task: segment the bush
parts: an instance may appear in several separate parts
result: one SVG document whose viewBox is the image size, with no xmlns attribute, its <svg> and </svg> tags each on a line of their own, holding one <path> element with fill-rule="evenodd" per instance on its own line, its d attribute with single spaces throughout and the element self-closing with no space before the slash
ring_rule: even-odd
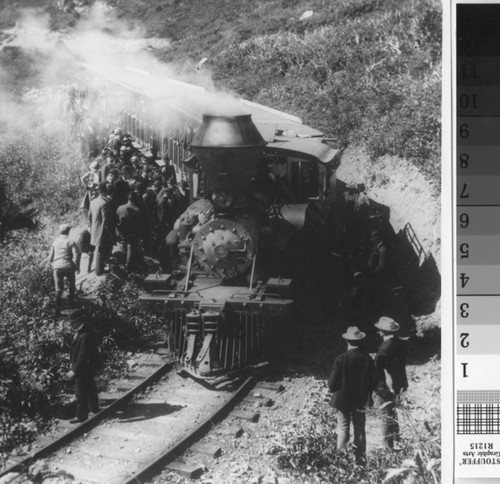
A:
<svg viewBox="0 0 500 484">
<path fill-rule="evenodd" d="M 21 109 L 15 107 L 12 112 L 12 117 L 8 119 L 0 119 L 0 127 L 3 133 L 0 143 L 0 170 L 3 176 L 0 189 L 0 239 L 7 229 L 34 226 L 36 220 L 43 216 L 59 217 L 78 207 L 78 199 L 83 193 L 78 179 L 84 166 L 81 156 L 72 144 L 68 143 L 69 135 L 63 125 L 50 125 L 33 122 L 36 116 L 28 107 Z"/>
<path fill-rule="evenodd" d="M 47 415 L 47 406 L 64 403 L 73 390 L 73 384 L 64 377 L 69 368 L 69 351 L 74 332 L 67 322 L 53 319 L 54 310 L 52 270 L 40 262 L 45 258 L 52 239 L 41 229 L 29 231 L 25 230 L 10 232 L 0 247 L 0 268 L 2 275 L 0 282 L 0 298 L 2 305 L 0 316 L 0 409 L 4 409 L 0 425 L 11 430 L 7 437 L 0 441 L 0 459 L 15 446 L 29 442 L 43 422 L 36 416 L 40 413 Z M 164 329 L 161 321 L 152 315 L 142 312 L 138 306 L 139 287 L 132 281 L 126 281 L 110 278 L 102 284 L 96 294 L 98 303 L 87 303 L 90 324 L 99 336 L 102 367 L 99 378 L 104 381 L 121 376 L 126 369 L 126 351 L 149 350 L 160 338 Z M 36 423 L 26 424 L 36 418 Z"/>
</svg>

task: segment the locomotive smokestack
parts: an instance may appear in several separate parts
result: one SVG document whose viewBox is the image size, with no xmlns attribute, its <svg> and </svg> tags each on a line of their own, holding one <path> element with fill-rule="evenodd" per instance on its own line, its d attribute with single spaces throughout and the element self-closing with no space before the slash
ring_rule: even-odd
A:
<svg viewBox="0 0 500 484">
<path fill-rule="evenodd" d="M 221 174 L 226 174 L 233 189 L 237 203 L 242 202 L 250 181 L 254 174 L 262 152 L 262 148 L 266 143 L 252 120 L 249 114 L 233 116 L 221 116 L 204 114 L 202 124 L 195 135 L 191 144 L 191 150 L 198 158 L 206 177 L 209 190 L 219 181 Z"/>
<path fill-rule="evenodd" d="M 264 146 L 266 143 L 252 120 L 250 114 L 231 116 L 222 116 L 205 114 L 201 125 L 193 139 L 191 147 L 198 149 L 216 148 L 237 149 L 260 147 Z"/>
</svg>

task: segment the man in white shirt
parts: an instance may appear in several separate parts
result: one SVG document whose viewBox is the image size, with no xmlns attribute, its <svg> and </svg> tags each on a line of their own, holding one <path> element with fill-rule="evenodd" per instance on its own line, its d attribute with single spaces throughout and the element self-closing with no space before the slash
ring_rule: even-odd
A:
<svg viewBox="0 0 500 484">
<path fill-rule="evenodd" d="M 75 282 L 75 274 L 78 270 L 80 254 L 77 246 L 75 242 L 69 239 L 70 225 L 66 224 L 62 224 L 59 228 L 59 234 L 54 241 L 50 249 L 49 258 L 53 270 L 56 294 L 55 301 L 55 317 L 60 316 L 60 310 L 62 293 L 64 289 L 64 279 L 68 279 L 69 289 L 69 299 L 70 305 L 74 305 L 74 300 L 76 287 Z"/>
</svg>

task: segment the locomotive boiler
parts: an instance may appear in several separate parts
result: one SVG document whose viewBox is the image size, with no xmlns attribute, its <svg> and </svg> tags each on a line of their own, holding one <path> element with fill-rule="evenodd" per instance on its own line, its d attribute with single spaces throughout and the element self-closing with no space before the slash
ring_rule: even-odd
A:
<svg viewBox="0 0 500 484">
<path fill-rule="evenodd" d="M 297 236 L 304 231 L 314 234 L 322 229 L 322 216 L 312 203 L 294 203 L 293 195 L 286 190 L 286 180 L 277 176 L 276 160 L 266 157 L 263 148 L 267 145 L 249 114 L 235 116 L 205 115 L 190 145 L 204 179 L 204 197 L 194 201 L 179 218 L 167 239 L 170 252 L 178 255 L 179 267 L 172 274 L 148 277 L 145 282 L 148 292 L 141 296 L 143 306 L 162 315 L 166 321 L 168 346 L 189 372 L 198 377 L 206 378 L 257 363 L 268 357 L 281 323 L 290 319 L 294 300 L 294 263 L 290 260 L 301 238 Z"/>
</svg>

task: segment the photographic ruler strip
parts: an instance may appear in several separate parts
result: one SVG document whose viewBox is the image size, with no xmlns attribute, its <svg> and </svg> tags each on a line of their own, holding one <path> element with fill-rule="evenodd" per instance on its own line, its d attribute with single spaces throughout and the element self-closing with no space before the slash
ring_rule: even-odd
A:
<svg viewBox="0 0 500 484">
<path fill-rule="evenodd" d="M 481 390 L 463 391 L 457 391 L 456 400 L 456 433 L 468 435 L 473 434 L 500 434 L 500 391 L 490 390 L 479 391 Z"/>
<path fill-rule="evenodd" d="M 452 6 L 456 27 L 455 47 L 453 56 L 454 82 L 454 126 L 455 138 L 454 201 L 455 210 L 454 250 L 455 272 L 454 293 L 454 387 L 454 475 L 456 484 L 500 483 L 500 160 L 500 5 L 496 3 L 460 3 L 453 1 Z"/>
</svg>

